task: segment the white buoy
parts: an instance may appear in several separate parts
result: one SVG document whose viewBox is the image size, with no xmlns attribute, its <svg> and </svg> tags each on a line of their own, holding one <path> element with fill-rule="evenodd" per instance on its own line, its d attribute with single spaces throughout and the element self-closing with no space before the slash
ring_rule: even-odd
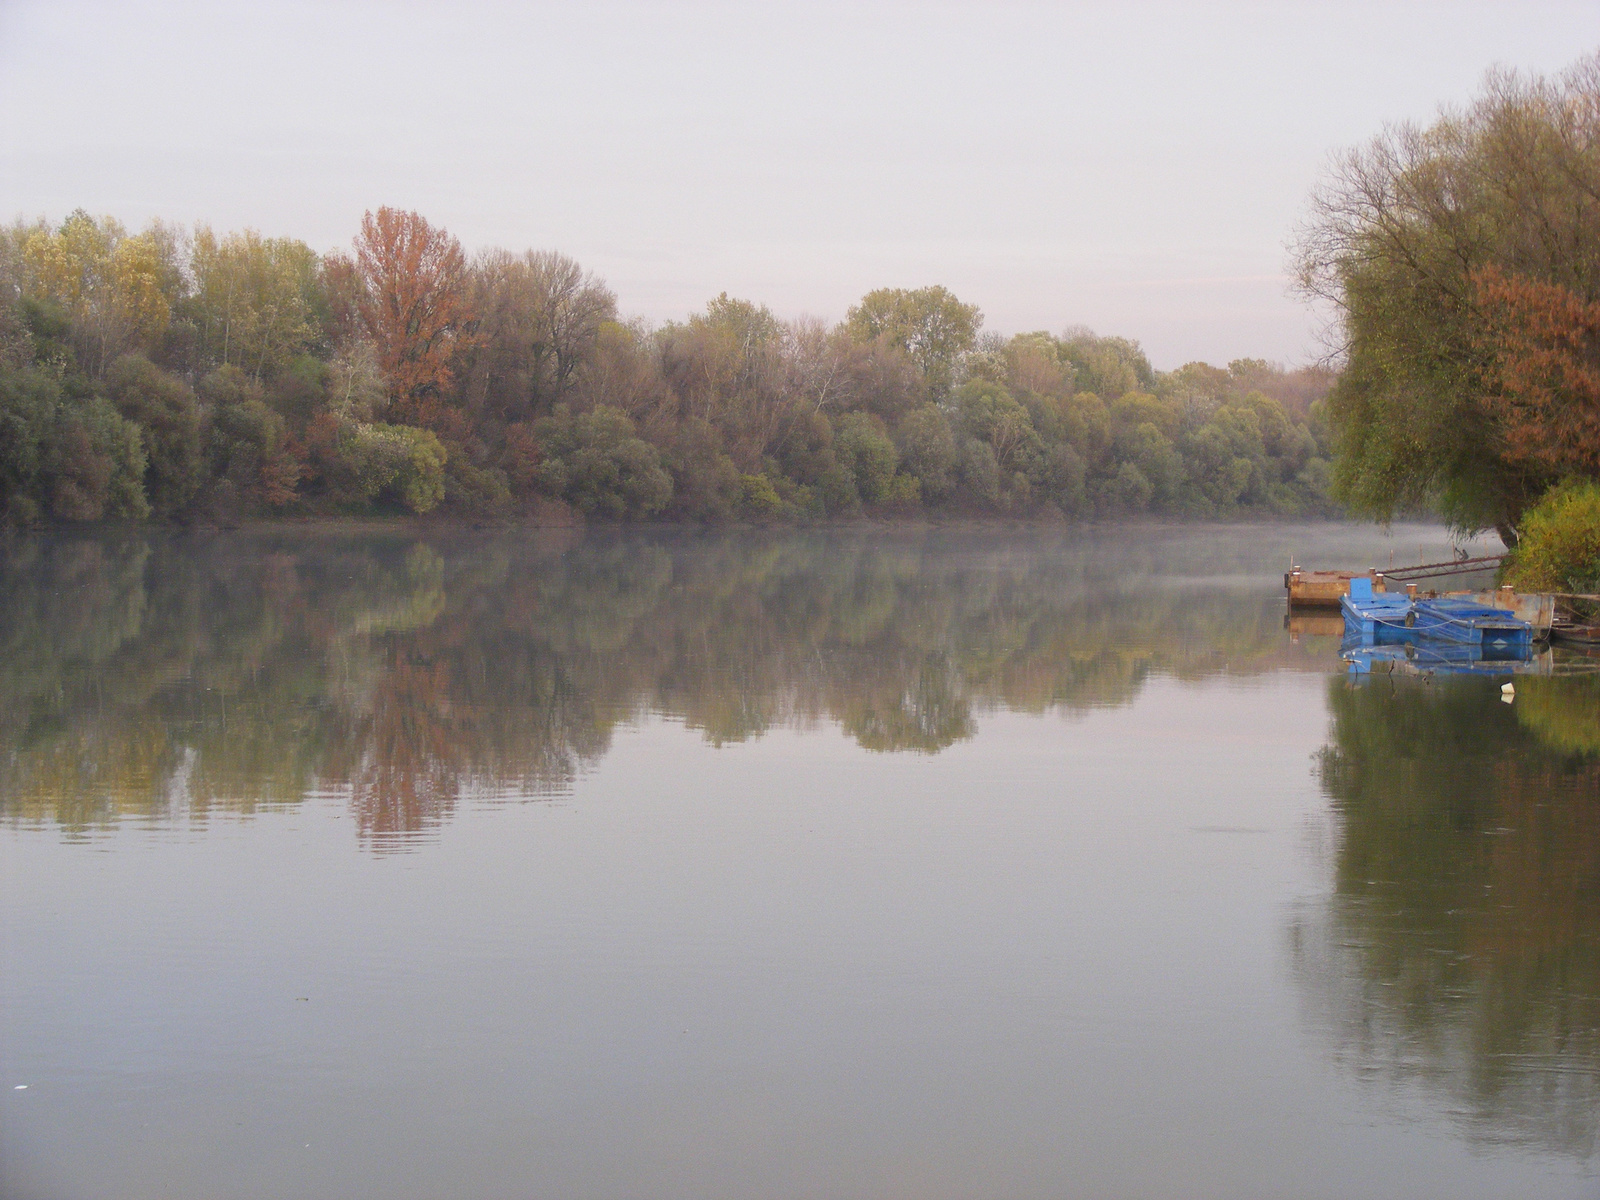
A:
<svg viewBox="0 0 1600 1200">
<path fill-rule="evenodd" d="M 1515 693 L 1514 683 L 1508 682 L 1502 685 L 1501 690 L 1502 695 L 1509 696 L 1513 696 Z"/>
</svg>

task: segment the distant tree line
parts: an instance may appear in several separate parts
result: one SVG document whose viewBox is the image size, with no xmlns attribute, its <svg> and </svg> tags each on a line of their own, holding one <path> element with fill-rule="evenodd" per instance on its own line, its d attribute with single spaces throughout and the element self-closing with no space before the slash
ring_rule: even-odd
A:
<svg viewBox="0 0 1600 1200">
<path fill-rule="evenodd" d="M 155 223 L 139 234 L 78 210 L 58 225 L 20 222 L 0 232 L 0 515 L 7 524 L 395 512 L 506 515 L 565 507 L 599 519 L 800 520 L 938 513 L 1105 517 L 1146 512 L 1204 517 L 1246 513 L 1310 514 L 1327 510 L 1331 454 L 1318 403 L 1334 378 L 1325 368 L 1287 370 L 1257 359 L 1155 372 L 1136 342 L 1077 329 L 1003 337 L 982 333 L 982 314 L 941 287 L 871 291 L 835 327 L 817 319 L 780 320 L 766 307 L 722 294 L 689 319 L 655 327 L 619 316 L 616 298 L 603 282 L 561 253 L 490 250 L 469 257 L 457 240 L 416 213 L 383 208 L 366 214 L 350 253 L 318 254 L 301 241 Z"/>
</svg>

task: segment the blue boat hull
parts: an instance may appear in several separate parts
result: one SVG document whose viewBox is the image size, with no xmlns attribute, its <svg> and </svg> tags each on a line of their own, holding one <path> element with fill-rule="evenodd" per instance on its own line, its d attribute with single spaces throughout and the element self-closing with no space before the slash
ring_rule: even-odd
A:
<svg viewBox="0 0 1600 1200">
<path fill-rule="evenodd" d="M 1341 599 L 1347 639 L 1366 645 L 1403 644 L 1423 641 L 1498 649 L 1497 653 L 1514 654 L 1532 649 L 1533 627 L 1509 611 L 1457 597 L 1411 599 L 1405 596 L 1373 592 L 1370 586 L 1356 587 L 1365 580 L 1354 580 L 1350 592 Z"/>
<path fill-rule="evenodd" d="M 1417 634 L 1408 624 L 1412 606 L 1410 601 L 1403 596 L 1377 595 L 1341 597 L 1341 608 L 1345 621 L 1346 636 L 1356 638 L 1367 645 L 1403 643 L 1414 640 Z"/>
<path fill-rule="evenodd" d="M 1532 646 L 1532 626 L 1509 611 L 1490 607 L 1469 600 L 1453 598 L 1418 599 L 1414 604 L 1413 626 L 1423 638 L 1482 646 L 1496 644 L 1511 646 Z"/>
</svg>

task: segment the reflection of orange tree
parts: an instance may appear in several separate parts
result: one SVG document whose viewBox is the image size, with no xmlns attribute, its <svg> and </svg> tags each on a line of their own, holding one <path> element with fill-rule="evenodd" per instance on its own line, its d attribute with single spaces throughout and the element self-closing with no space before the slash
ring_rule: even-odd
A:
<svg viewBox="0 0 1600 1200">
<path fill-rule="evenodd" d="M 1319 769 L 1339 822 L 1334 898 L 1327 910 L 1297 925 L 1294 934 L 1298 967 L 1337 1035 L 1339 1053 L 1385 1075 L 1426 1080 L 1456 1097 L 1476 1134 L 1519 1137 L 1587 1155 L 1600 1131 L 1600 757 L 1553 748 L 1529 733 L 1487 680 L 1351 687 L 1337 678 L 1329 684 L 1334 732 Z M 1600 702 L 1593 678 L 1530 680 L 1548 707 L 1591 713 Z"/>
<path fill-rule="evenodd" d="M 371 535 L 266 532 L 227 539 L 158 538 L 146 546 L 28 541 L 0 566 L 13 601 L 0 616 L 0 644 L 20 652 L 0 665 L 0 699 L 28 720 L 0 727 L 3 812 L 80 824 L 131 811 L 248 811 L 262 803 L 292 803 L 317 786 L 348 789 L 364 832 L 386 836 L 426 827 L 451 812 L 463 794 L 538 795 L 559 787 L 606 750 L 615 723 L 649 712 L 674 716 L 718 744 L 757 736 L 773 726 L 833 721 L 867 749 L 937 751 L 973 733 L 976 713 L 1001 706 L 1043 713 L 1129 702 L 1152 674 L 1192 678 L 1330 662 L 1333 647 L 1288 646 L 1270 576 L 1252 592 L 1173 585 L 1154 574 L 1248 569 L 1235 562 L 1252 533 L 1185 561 L 1182 546 L 1117 545 L 1031 531 L 1010 540 L 988 533 L 593 535 L 586 539 L 446 534 L 419 543 L 393 530 Z"/>
<path fill-rule="evenodd" d="M 364 755 L 351 774 L 351 803 L 361 834 L 376 837 L 417 831 L 447 818 L 454 808 L 457 780 L 470 752 L 469 726 L 452 712 L 449 665 L 429 653 L 422 637 L 395 649 L 380 676 L 359 741 Z"/>
</svg>

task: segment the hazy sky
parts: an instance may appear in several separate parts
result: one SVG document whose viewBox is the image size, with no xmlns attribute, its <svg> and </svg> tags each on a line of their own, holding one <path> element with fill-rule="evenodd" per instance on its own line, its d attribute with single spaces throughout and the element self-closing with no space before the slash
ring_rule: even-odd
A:
<svg viewBox="0 0 1600 1200">
<path fill-rule="evenodd" d="M 1316 320 L 1287 289 L 1284 248 L 1331 151 L 1371 137 L 1386 121 L 1431 119 L 1441 103 L 1468 100 L 1492 64 L 1553 71 L 1600 47 L 1600 3 L 1300 4 L 534 4 L 34 3 L 0 2 L 0 216 L 60 217 L 78 205 L 137 226 L 153 216 L 302 237 L 321 250 L 348 244 L 363 210 L 385 204 L 418 209 L 472 247 L 559 248 L 603 275 L 627 312 L 656 320 L 686 315 L 721 290 L 767 303 L 781 315 L 839 316 L 869 288 L 943 283 L 984 310 L 987 328 L 1005 333 L 1080 324 L 1141 339 L 1158 368 L 1251 355 L 1298 363 L 1317 354 Z"/>
</svg>

